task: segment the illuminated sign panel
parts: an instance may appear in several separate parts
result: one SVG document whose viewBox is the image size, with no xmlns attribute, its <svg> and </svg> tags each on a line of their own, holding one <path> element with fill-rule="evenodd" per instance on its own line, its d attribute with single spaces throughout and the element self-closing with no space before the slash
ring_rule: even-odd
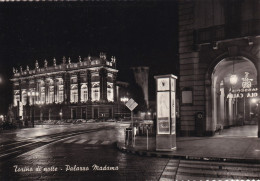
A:
<svg viewBox="0 0 260 181">
<path fill-rule="evenodd" d="M 158 92 L 157 95 L 157 105 L 158 123 L 158 134 L 170 134 L 170 118 L 169 120 L 170 114 L 170 94 L 167 90 L 167 92 Z"/>
<path fill-rule="evenodd" d="M 258 88 L 252 88 L 252 83 L 253 79 L 249 79 L 248 77 L 249 73 L 247 72 L 245 72 L 245 76 L 246 77 L 242 78 L 242 88 L 240 89 L 234 90 L 234 89 L 229 91 L 231 92 L 227 95 L 227 98 L 231 99 L 234 98 L 245 98 L 243 97 L 249 98 L 258 97 L 258 92 L 257 94 Z"/>
</svg>

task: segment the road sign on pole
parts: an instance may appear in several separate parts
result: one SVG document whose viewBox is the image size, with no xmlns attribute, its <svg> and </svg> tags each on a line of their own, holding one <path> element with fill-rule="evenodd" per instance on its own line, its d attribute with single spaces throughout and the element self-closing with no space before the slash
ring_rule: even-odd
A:
<svg viewBox="0 0 260 181">
<path fill-rule="evenodd" d="M 138 104 L 131 98 L 125 105 L 128 107 L 131 112 L 131 117 L 132 127 L 131 125 L 132 131 L 132 144 L 134 147 L 133 141 L 135 140 L 135 136 L 133 130 L 134 132 L 133 127 L 133 111 L 137 106 Z"/>
<path fill-rule="evenodd" d="M 131 111 L 133 111 L 138 105 L 132 98 L 125 104 L 129 109 Z"/>
</svg>

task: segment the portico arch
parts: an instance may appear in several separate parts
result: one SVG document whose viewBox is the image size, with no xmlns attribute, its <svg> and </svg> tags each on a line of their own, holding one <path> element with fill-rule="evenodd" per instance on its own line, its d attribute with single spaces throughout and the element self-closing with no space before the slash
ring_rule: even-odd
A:
<svg viewBox="0 0 260 181">
<path fill-rule="evenodd" d="M 245 77 L 245 72 L 249 73 L 251 79 L 253 79 L 252 85 L 258 88 L 258 96 L 259 94 L 259 79 L 259 64 L 256 59 L 253 58 L 246 55 L 235 55 L 231 56 L 227 53 L 225 53 L 216 58 L 209 67 L 206 73 L 205 80 L 206 110 L 205 131 L 214 133 L 216 129 L 217 124 L 220 124 L 226 127 L 232 126 L 237 124 L 236 120 L 239 114 L 238 106 L 242 107 L 241 106 L 242 99 L 234 99 L 236 98 L 229 99 L 227 98 L 230 88 L 238 90 L 241 86 L 241 78 Z M 237 85 L 230 86 L 229 79 L 233 71 L 234 66 L 234 73 L 238 75 L 239 81 Z"/>
</svg>

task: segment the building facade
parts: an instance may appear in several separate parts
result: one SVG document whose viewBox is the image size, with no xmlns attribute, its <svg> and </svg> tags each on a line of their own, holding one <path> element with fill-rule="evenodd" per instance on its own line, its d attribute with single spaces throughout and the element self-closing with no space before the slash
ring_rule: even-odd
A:
<svg viewBox="0 0 260 181">
<path fill-rule="evenodd" d="M 179 16 L 179 54 L 180 72 L 179 87 L 181 96 L 180 105 L 180 113 L 181 135 L 196 135 L 200 136 L 207 135 L 213 135 L 220 125 L 226 128 L 233 126 L 249 124 L 257 124 L 258 120 L 257 115 L 258 104 L 259 99 L 260 73 L 260 0 L 254 0 L 249 1 L 243 0 L 214 0 L 210 1 L 204 0 L 180 0 L 178 12 Z M 259 127 L 258 123 L 258 136 L 260 136 Z"/>
<path fill-rule="evenodd" d="M 14 74 L 11 80 L 13 85 L 13 108 L 16 116 L 23 120 L 58 120 L 81 119 L 105 119 L 114 118 L 121 111 L 118 107 L 122 103 L 118 101 L 116 80 L 118 70 L 116 70 L 116 60 L 113 56 L 109 61 L 104 53 L 100 53 L 100 57 L 88 57 L 83 59 L 79 58 L 77 63 L 72 63 L 69 57 L 67 61 L 64 56 L 61 65 L 56 65 L 56 59 L 53 59 L 53 63 L 50 67 L 46 59 L 44 62 L 44 67 L 40 68 L 37 60 L 34 69 L 30 70 L 28 66 L 24 71 L 21 66 L 19 71 L 14 68 Z"/>
</svg>

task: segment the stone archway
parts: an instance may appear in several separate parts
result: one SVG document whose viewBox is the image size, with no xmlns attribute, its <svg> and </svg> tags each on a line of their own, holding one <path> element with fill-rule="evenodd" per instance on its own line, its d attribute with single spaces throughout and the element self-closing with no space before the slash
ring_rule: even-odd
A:
<svg viewBox="0 0 260 181">
<path fill-rule="evenodd" d="M 241 105 L 241 100 L 235 99 L 227 99 L 227 95 L 230 90 L 227 88 L 232 86 L 227 84 L 229 84 L 229 78 L 233 71 L 233 67 L 235 67 L 235 72 L 239 77 L 240 81 L 245 72 L 249 72 L 250 76 L 253 80 L 253 85 L 258 86 L 260 85 L 257 70 L 259 70 L 258 61 L 257 64 L 254 60 L 250 60 L 244 56 L 228 56 L 226 53 L 216 59 L 209 68 L 206 77 L 205 82 L 206 106 L 206 110 L 205 131 L 214 134 L 215 129 L 216 131 L 217 124 L 226 127 L 232 126 L 237 124 L 236 120 L 239 114 L 238 109 L 238 101 Z M 237 85 L 231 88 L 240 89 L 239 84 Z M 259 87 L 258 90 L 258 95 L 260 95 L 259 92 Z"/>
</svg>

